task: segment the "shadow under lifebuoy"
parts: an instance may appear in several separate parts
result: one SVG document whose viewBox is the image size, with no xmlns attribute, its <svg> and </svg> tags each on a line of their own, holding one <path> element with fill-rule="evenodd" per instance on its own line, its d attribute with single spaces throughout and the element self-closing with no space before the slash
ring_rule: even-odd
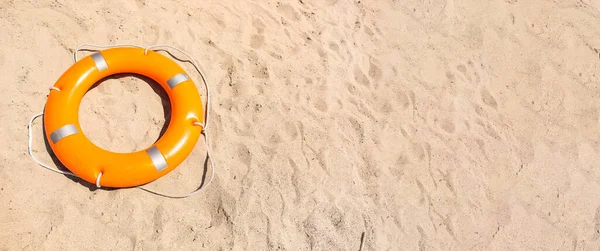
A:
<svg viewBox="0 0 600 251">
<path fill-rule="evenodd" d="M 45 129 L 45 123 L 43 122 L 42 121 L 43 135 L 45 147 L 57 169 L 64 171 L 70 172 L 55 155 L 51 148 L 47 138 L 47 133 Z M 64 174 L 61 174 L 72 181 L 80 184 L 86 187 L 91 191 L 94 191 L 98 189 L 107 190 L 116 190 L 113 188 L 97 188 L 95 184 L 88 183 L 88 182 L 78 177 L 73 176 Z"/>
</svg>

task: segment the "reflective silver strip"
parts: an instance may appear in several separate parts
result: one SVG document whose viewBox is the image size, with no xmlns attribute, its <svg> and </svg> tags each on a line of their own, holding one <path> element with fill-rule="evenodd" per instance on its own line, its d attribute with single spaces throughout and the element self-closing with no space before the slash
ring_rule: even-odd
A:
<svg viewBox="0 0 600 251">
<path fill-rule="evenodd" d="M 104 58 L 101 54 L 102 53 L 94 53 L 96 54 L 92 54 L 91 56 L 95 63 L 98 70 L 99 71 L 100 71 L 104 70 L 108 68 L 108 66 Z"/>
<path fill-rule="evenodd" d="M 161 152 L 160 152 L 156 146 L 154 146 L 146 151 L 151 158 L 154 165 L 158 172 L 166 168 L 167 166 L 166 160 L 165 159 Z"/>
<path fill-rule="evenodd" d="M 50 137 L 53 143 L 55 144 L 62 139 L 68 136 L 79 133 L 75 125 L 73 124 L 68 124 L 58 129 L 51 133 Z"/>
<path fill-rule="evenodd" d="M 189 80 L 189 78 L 186 74 L 182 73 L 178 74 L 169 79 L 167 82 L 171 89 L 172 89 L 179 84 L 185 81 Z"/>
</svg>

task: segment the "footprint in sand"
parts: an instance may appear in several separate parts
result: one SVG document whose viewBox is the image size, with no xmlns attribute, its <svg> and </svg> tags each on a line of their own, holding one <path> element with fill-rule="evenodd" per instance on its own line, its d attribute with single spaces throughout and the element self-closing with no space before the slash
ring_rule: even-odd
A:
<svg viewBox="0 0 600 251">
<path fill-rule="evenodd" d="M 300 15 L 291 5 L 286 3 L 282 3 L 278 2 L 276 6 L 279 13 L 285 18 L 289 21 L 291 21 L 295 22 L 300 20 Z"/>
<path fill-rule="evenodd" d="M 366 34 L 371 37 L 375 35 L 374 33 L 369 27 L 365 26 L 364 26 L 363 30 L 365 33 Z"/>
<path fill-rule="evenodd" d="M 329 43 L 329 49 L 339 54 L 339 45 L 336 43 L 332 41 L 332 42 Z"/>
<path fill-rule="evenodd" d="M 449 119 L 443 119 L 441 123 L 440 122 L 440 127 L 445 131 L 448 133 L 454 133 L 455 131 L 455 125 L 453 121 Z"/>
<path fill-rule="evenodd" d="M 464 98 L 471 100 L 475 98 L 481 101 L 476 103 L 482 104 L 495 110 L 497 110 L 498 102 L 492 93 L 488 89 L 488 85 L 491 83 L 482 61 L 477 59 L 467 60 L 466 64 L 457 64 L 455 73 L 447 72 L 446 75 L 451 84 L 456 84 L 457 88 L 461 89 L 460 93 L 464 93 L 468 96 Z M 475 105 L 476 111 L 480 116 L 484 116 L 484 112 L 480 105 Z M 479 93 L 474 93 L 474 90 L 479 90 Z"/>
<path fill-rule="evenodd" d="M 250 40 L 250 46 L 255 49 L 257 49 L 263 46 L 265 41 L 264 35 L 263 34 L 266 27 L 266 26 L 262 20 L 258 18 L 254 18 L 252 22 L 252 26 L 255 28 L 257 33 L 253 35 L 252 36 Z"/>
<path fill-rule="evenodd" d="M 257 49 L 263 46 L 265 41 L 264 36 L 259 34 L 255 34 L 254 36 L 253 34 L 250 40 L 250 45 L 253 49 Z"/>
<path fill-rule="evenodd" d="M 354 78 L 356 82 L 364 86 L 369 87 L 370 87 L 370 81 L 360 67 L 356 66 L 354 68 Z"/>
<path fill-rule="evenodd" d="M 293 124 L 295 123 L 287 122 L 286 122 L 284 127 L 283 128 L 284 133 L 286 142 L 287 141 L 295 141 L 297 138 L 298 140 L 299 131 L 296 125 Z"/>
<path fill-rule="evenodd" d="M 497 101 L 487 89 L 486 87 L 482 87 L 481 94 L 481 98 L 484 104 L 494 109 L 497 109 Z"/>
<path fill-rule="evenodd" d="M 323 98 L 321 97 L 317 97 L 313 104 L 316 109 L 324 113 L 327 113 L 328 109 L 328 105 L 327 101 Z"/>
<path fill-rule="evenodd" d="M 369 64 L 369 69 L 368 73 L 371 80 L 372 78 L 374 86 L 375 90 L 376 89 L 379 87 L 379 82 L 381 79 L 383 74 L 381 69 L 379 65 L 379 61 L 376 59 L 372 57 L 370 57 Z"/>
<path fill-rule="evenodd" d="M 400 154 L 395 163 L 395 165 L 390 166 L 390 171 L 392 175 L 397 179 L 395 180 L 400 180 L 404 175 L 404 170 L 406 165 L 410 164 L 410 160 L 404 154 Z"/>
<path fill-rule="evenodd" d="M 255 18 L 257 19 L 253 19 L 252 24 L 252 25 L 256 30 L 258 34 L 263 34 L 266 27 L 266 26 L 263 21 L 259 18 Z"/>
</svg>

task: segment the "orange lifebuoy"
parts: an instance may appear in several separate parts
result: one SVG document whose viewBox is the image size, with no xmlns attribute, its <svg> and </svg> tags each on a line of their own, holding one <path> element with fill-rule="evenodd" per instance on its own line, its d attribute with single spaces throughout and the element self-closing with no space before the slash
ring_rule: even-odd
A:
<svg viewBox="0 0 600 251">
<path fill-rule="evenodd" d="M 202 131 L 204 122 L 204 113 L 200 96 L 194 83 L 184 70 L 175 62 L 159 53 L 138 48 L 122 47 L 104 50 L 81 59 L 72 66 L 57 80 L 48 97 L 44 113 L 44 127 L 50 147 L 62 164 L 75 174 L 88 182 L 107 187 L 129 187 L 142 185 L 157 179 L 174 169 L 187 157 L 194 147 Z M 105 150 L 92 143 L 82 132 L 78 118 L 78 112 L 81 100 L 85 94 L 95 83 L 104 78 L 119 73 L 133 73 L 151 78 L 164 88 L 170 100 L 172 109 L 171 119 L 167 129 L 160 139 L 152 146 L 140 151 L 129 153 L 117 153 Z"/>
</svg>

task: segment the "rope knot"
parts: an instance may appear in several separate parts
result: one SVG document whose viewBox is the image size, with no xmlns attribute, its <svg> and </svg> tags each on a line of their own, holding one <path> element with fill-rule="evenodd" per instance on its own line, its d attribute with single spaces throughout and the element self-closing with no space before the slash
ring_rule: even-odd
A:
<svg viewBox="0 0 600 251">
<path fill-rule="evenodd" d="M 96 184 L 97 188 L 101 188 L 100 180 L 103 174 L 104 173 L 100 172 L 97 177 L 96 182 Z"/>
</svg>

